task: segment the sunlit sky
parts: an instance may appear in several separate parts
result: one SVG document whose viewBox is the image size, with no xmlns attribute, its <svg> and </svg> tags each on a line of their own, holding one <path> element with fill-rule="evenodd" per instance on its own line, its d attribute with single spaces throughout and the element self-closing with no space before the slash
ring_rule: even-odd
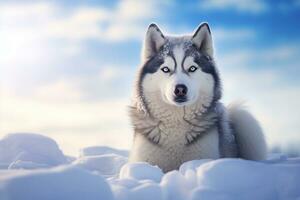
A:
<svg viewBox="0 0 300 200">
<path fill-rule="evenodd" d="M 222 77 L 224 89 L 223 102 L 227 104 L 235 100 L 245 100 L 248 107 L 262 123 L 269 144 L 285 147 L 300 145 L 300 68 L 299 64 L 300 52 L 300 0 L 285 1 L 237 0 L 170 1 L 140 1 L 136 0 L 90 1 L 28 1 L 23 1 L 0 1 L 0 137 L 13 132 L 32 132 L 50 136 L 56 140 L 66 154 L 77 155 L 80 148 L 92 145 L 107 145 L 119 148 L 129 148 L 132 140 L 132 132 L 127 112 L 135 77 L 135 73 L 140 63 L 140 51 L 144 35 L 148 25 L 152 22 L 156 22 L 165 34 L 179 34 L 192 33 L 201 22 L 206 21 L 211 26 L 216 52 L 215 58 Z"/>
</svg>

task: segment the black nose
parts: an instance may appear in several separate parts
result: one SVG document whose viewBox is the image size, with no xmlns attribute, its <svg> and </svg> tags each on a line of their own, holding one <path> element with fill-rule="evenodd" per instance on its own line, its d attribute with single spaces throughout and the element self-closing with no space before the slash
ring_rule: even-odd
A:
<svg viewBox="0 0 300 200">
<path fill-rule="evenodd" d="M 187 93 L 188 90 L 186 86 L 182 84 L 177 84 L 179 85 L 176 85 L 174 92 L 174 93 L 176 96 L 177 97 L 185 97 Z"/>
</svg>

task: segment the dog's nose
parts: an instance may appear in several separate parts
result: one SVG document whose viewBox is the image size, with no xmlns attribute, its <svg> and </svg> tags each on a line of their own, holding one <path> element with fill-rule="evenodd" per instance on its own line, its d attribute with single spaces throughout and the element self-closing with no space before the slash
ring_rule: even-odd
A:
<svg viewBox="0 0 300 200">
<path fill-rule="evenodd" d="M 174 94 L 178 97 L 185 97 L 187 93 L 188 90 L 186 86 L 182 84 L 177 84 L 179 85 L 176 85 L 174 92 Z"/>
</svg>

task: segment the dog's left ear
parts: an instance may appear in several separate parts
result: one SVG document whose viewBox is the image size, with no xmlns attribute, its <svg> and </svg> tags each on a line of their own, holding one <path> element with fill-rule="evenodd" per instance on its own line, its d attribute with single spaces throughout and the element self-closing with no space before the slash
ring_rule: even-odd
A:
<svg viewBox="0 0 300 200">
<path fill-rule="evenodd" d="M 193 36 L 192 35 L 192 40 L 193 42 L 200 51 L 201 52 L 211 57 L 212 59 L 213 55 L 213 45 L 211 33 L 208 23 L 202 23 L 196 30 Z"/>
</svg>

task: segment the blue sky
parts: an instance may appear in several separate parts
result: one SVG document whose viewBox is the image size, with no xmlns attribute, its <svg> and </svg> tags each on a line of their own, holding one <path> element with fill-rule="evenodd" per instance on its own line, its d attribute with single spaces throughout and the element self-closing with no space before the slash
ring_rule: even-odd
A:
<svg viewBox="0 0 300 200">
<path fill-rule="evenodd" d="M 0 1 L 0 112 L 0 136 L 13 132 L 35 132 L 47 135 L 58 140 L 65 152 L 75 154 L 79 148 L 90 145 L 108 145 L 124 148 L 130 148 L 132 134 L 126 108 L 129 103 L 136 71 L 140 63 L 140 51 L 144 35 L 148 25 L 152 22 L 156 22 L 165 34 L 191 34 L 201 22 L 206 21 L 211 26 L 216 52 L 215 57 L 223 79 L 224 91 L 224 104 L 239 99 L 246 100 L 249 107 L 262 123 L 270 145 L 278 145 L 283 147 L 299 145 L 300 141 L 299 129 L 300 83 L 299 79 L 300 33 L 299 19 L 300 15 L 300 1 L 225 0 L 181 1 L 143 1 L 126 0 L 122 1 Z"/>
</svg>

